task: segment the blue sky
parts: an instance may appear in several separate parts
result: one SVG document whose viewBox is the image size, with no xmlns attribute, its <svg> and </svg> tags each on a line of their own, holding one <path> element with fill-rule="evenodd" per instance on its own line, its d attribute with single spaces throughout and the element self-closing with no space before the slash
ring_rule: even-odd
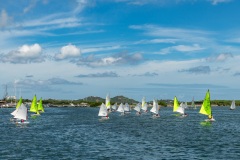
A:
<svg viewBox="0 0 240 160">
<path fill-rule="evenodd" d="M 2 93 L 4 93 L 4 86 L 7 85 L 9 94 L 31 99 L 35 93 L 39 97 L 61 99 L 78 99 L 90 96 L 99 96 L 105 98 L 108 92 L 111 97 L 123 95 L 140 101 L 144 95 L 147 100 L 158 99 L 172 99 L 176 95 L 180 101 L 190 101 L 193 97 L 197 100 L 202 100 L 208 88 L 210 90 L 212 99 L 239 99 L 240 88 L 239 84 L 240 76 L 240 69 L 239 65 L 240 57 L 240 20 L 240 1 L 236 0 L 70 0 L 66 1 L 52 0 L 0 0 L 0 83 L 2 87 Z"/>
</svg>

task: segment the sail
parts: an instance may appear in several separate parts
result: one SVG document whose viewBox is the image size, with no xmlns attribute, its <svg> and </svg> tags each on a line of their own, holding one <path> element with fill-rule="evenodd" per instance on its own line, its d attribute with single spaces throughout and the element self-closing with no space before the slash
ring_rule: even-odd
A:
<svg viewBox="0 0 240 160">
<path fill-rule="evenodd" d="M 16 110 L 19 106 L 20 108 L 20 106 L 22 103 L 22 98 L 21 96 L 16 106 Z"/>
<path fill-rule="evenodd" d="M 179 106 L 179 103 L 177 97 L 175 95 L 174 100 L 173 112 L 176 112 Z"/>
<path fill-rule="evenodd" d="M 158 114 L 159 110 L 159 108 L 158 104 L 156 100 L 153 100 L 153 106 L 151 110 L 149 111 L 156 114 Z"/>
<path fill-rule="evenodd" d="M 129 112 L 130 112 L 130 107 L 128 103 L 125 103 L 124 107 L 124 111 Z"/>
<path fill-rule="evenodd" d="M 16 113 L 14 117 L 15 118 L 20 119 L 27 120 L 27 107 L 23 104 L 21 104 Z"/>
<path fill-rule="evenodd" d="M 108 110 L 109 108 L 110 110 L 111 105 L 110 104 L 110 98 L 109 94 L 107 94 L 105 102 L 105 104 Z"/>
<path fill-rule="evenodd" d="M 118 108 L 117 111 L 120 112 L 124 112 L 123 104 L 121 103 Z"/>
<path fill-rule="evenodd" d="M 145 111 L 146 111 L 148 106 L 147 105 L 145 97 L 143 97 L 142 102 L 142 108 L 141 109 Z"/>
<path fill-rule="evenodd" d="M 181 103 L 177 110 L 177 112 L 178 112 L 182 114 L 184 114 L 185 110 L 185 104 Z"/>
<path fill-rule="evenodd" d="M 102 103 L 102 105 L 100 107 L 99 111 L 98 116 L 107 116 L 108 114 L 106 106 Z"/>
<path fill-rule="evenodd" d="M 39 114 L 39 112 L 37 108 L 37 98 L 35 94 L 32 100 L 32 102 L 30 108 L 30 112 L 34 112 L 38 114 Z"/>
<path fill-rule="evenodd" d="M 115 103 L 112 107 L 113 110 L 117 110 L 117 103 Z"/>
<path fill-rule="evenodd" d="M 211 109 L 210 98 L 210 94 L 209 90 L 208 90 L 205 96 L 205 98 L 202 105 L 200 111 L 198 112 L 205 115 L 209 115 L 211 117 L 212 116 Z"/>
<path fill-rule="evenodd" d="M 194 99 L 193 97 L 191 107 L 196 109 L 195 102 L 194 103 Z"/>
<path fill-rule="evenodd" d="M 138 112 L 142 111 L 141 110 L 141 104 L 139 103 L 135 106 L 134 110 L 136 110 Z"/>
<path fill-rule="evenodd" d="M 37 107 L 38 111 L 44 112 L 43 104 L 42 103 L 42 98 L 40 98 L 39 102 Z"/>
<path fill-rule="evenodd" d="M 236 108 L 235 104 L 235 100 L 233 100 L 231 104 L 230 109 L 232 109 L 232 110 Z"/>
</svg>

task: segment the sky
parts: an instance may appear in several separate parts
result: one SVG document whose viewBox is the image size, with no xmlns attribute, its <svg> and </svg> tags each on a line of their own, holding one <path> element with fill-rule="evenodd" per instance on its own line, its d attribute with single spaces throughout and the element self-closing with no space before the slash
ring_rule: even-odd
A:
<svg viewBox="0 0 240 160">
<path fill-rule="evenodd" d="M 38 98 L 49 99 L 66 99 L 73 100 L 80 99 L 90 96 L 97 96 L 105 98 L 108 93 L 111 97 L 122 95 L 140 101 L 144 95 L 147 101 L 155 99 L 173 99 L 176 95 L 179 101 L 203 100 L 206 92 L 209 88 L 211 95 L 211 99 L 239 99 L 240 87 L 239 83 L 240 77 L 240 69 L 239 65 L 240 57 L 240 0 L 234 0 L 70 0 L 66 1 L 52 0 L 0 0 L 0 81 L 2 98 L 7 85 L 8 94 L 30 99 L 36 94 Z"/>
</svg>

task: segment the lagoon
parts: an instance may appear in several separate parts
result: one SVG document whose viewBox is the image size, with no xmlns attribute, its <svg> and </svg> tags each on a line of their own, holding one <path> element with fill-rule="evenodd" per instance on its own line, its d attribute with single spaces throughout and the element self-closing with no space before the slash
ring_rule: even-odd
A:
<svg viewBox="0 0 240 160">
<path fill-rule="evenodd" d="M 98 112 L 98 108 L 69 108 L 45 108 L 45 112 L 39 117 L 35 119 L 29 119 L 30 124 L 23 126 L 18 126 L 10 122 L 11 115 L 10 114 L 15 108 L 2 108 L 0 112 L 0 159 L 115 159 L 153 159 L 223 159 L 239 159 L 240 155 L 240 108 L 233 110 L 229 110 L 229 107 L 212 107 L 213 115 L 217 122 L 209 123 L 201 122 L 207 117 L 198 113 L 200 108 L 185 111 L 190 115 L 185 118 L 175 117 L 171 107 L 161 108 L 160 113 L 160 118 L 156 119 L 152 119 L 150 113 L 136 117 L 134 110 L 131 114 L 119 117 L 120 113 L 114 112 L 110 114 L 110 119 L 105 121 L 99 121 Z"/>
</svg>

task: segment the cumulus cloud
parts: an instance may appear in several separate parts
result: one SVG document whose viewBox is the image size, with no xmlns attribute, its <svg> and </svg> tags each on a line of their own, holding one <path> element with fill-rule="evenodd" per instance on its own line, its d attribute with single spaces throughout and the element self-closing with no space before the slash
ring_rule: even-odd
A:
<svg viewBox="0 0 240 160">
<path fill-rule="evenodd" d="M 211 70 L 209 66 L 196 66 L 198 67 L 194 67 L 187 69 L 179 70 L 179 72 L 186 72 L 196 74 L 209 74 Z"/>
<path fill-rule="evenodd" d="M 78 48 L 74 45 L 70 44 L 66 46 L 64 46 L 60 49 L 60 53 L 55 55 L 55 59 L 58 60 L 62 60 L 72 58 L 79 57 L 81 53 L 79 48 Z"/>
<path fill-rule="evenodd" d="M 81 59 L 77 61 L 72 61 L 74 62 L 78 65 L 85 65 L 93 67 L 108 66 L 118 65 L 129 64 L 131 65 L 138 64 L 143 58 L 141 54 L 137 53 L 133 54 L 121 53 L 119 54 L 118 54 L 106 57 L 101 58 L 97 58 L 92 55 L 89 56 Z"/>
<path fill-rule="evenodd" d="M 17 63 L 23 63 L 21 64 L 32 63 L 43 62 L 45 57 L 41 56 L 42 50 L 41 46 L 38 44 L 34 44 L 32 45 L 24 45 L 22 46 L 17 50 L 12 51 L 7 54 L 1 54 L 0 61 L 6 63 L 4 62 Z"/>
<path fill-rule="evenodd" d="M 230 53 L 220 53 L 222 54 L 218 54 L 218 55 L 214 57 L 210 57 L 206 59 L 207 61 L 212 62 L 223 62 L 230 58 L 231 58 L 234 56 Z"/>
<path fill-rule="evenodd" d="M 87 77 L 93 78 L 108 77 L 119 77 L 119 75 L 117 73 L 113 72 L 102 72 L 104 73 L 100 73 L 88 74 L 84 74 L 86 75 L 82 74 L 78 75 L 75 77 L 84 78 L 89 78 Z"/>
</svg>

